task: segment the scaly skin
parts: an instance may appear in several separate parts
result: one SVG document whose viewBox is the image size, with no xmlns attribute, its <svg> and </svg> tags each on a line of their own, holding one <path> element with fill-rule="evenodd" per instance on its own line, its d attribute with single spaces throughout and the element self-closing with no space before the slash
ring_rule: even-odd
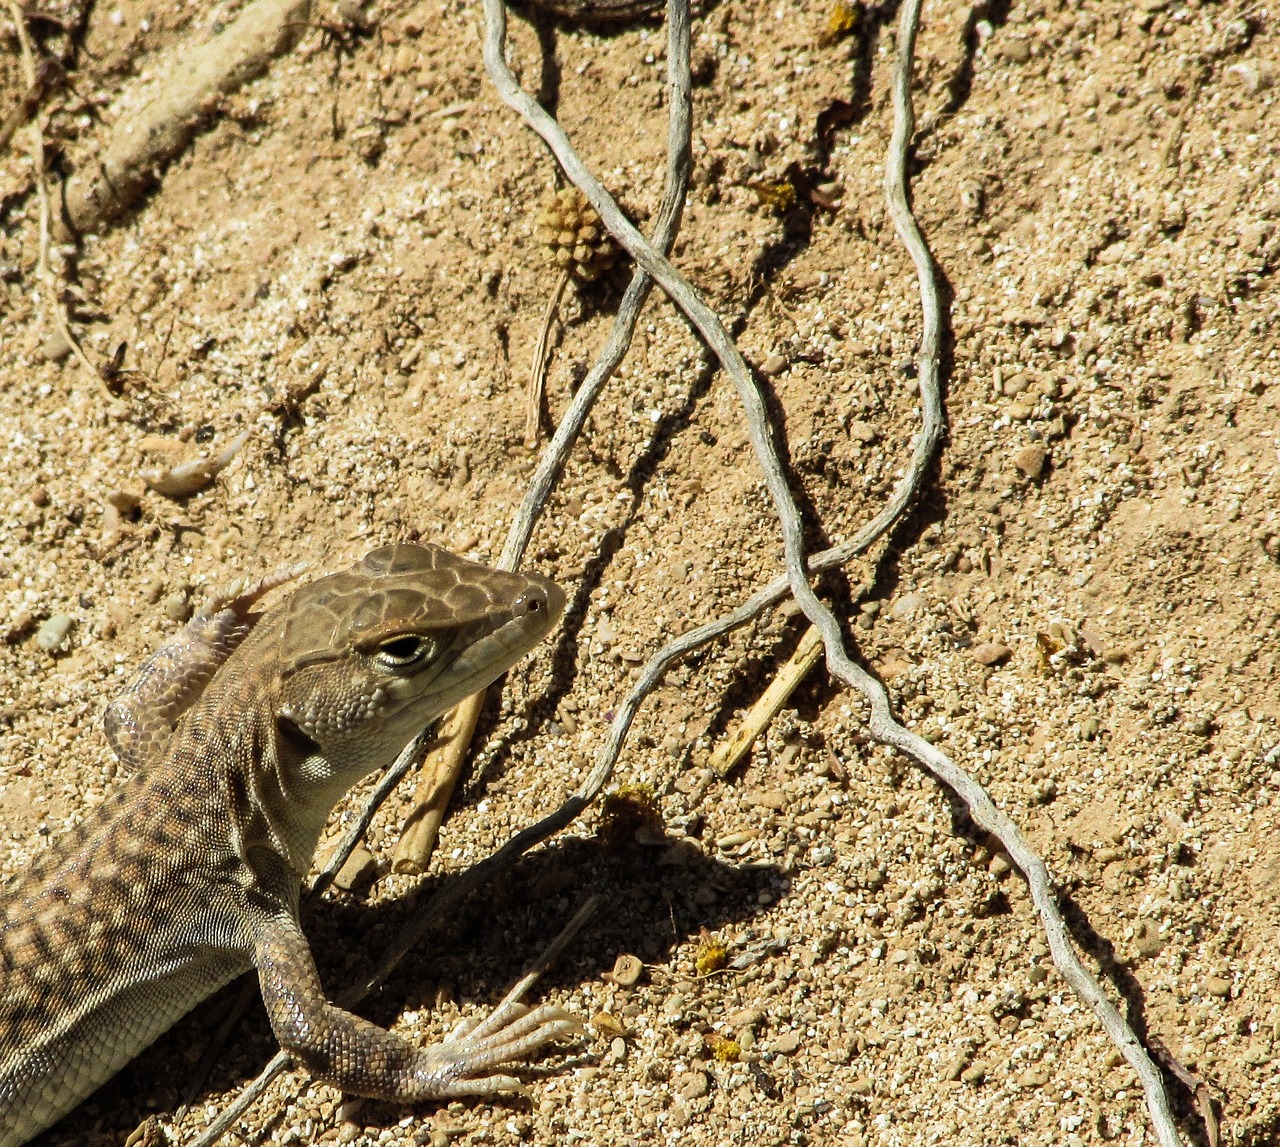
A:
<svg viewBox="0 0 1280 1147">
<path fill-rule="evenodd" d="M 122 760 L 138 770 L 117 792 L 47 851 L 0 904 L 0 1147 L 18 1147 L 71 1110 L 198 1003 L 249 968 L 257 967 L 268 1014 L 282 1046 L 321 1079 L 350 1093 L 406 1102 L 511 1089 L 517 1081 L 483 1072 L 527 1054 L 577 1025 L 556 1009 L 540 1009 L 494 1031 L 486 1026 L 426 1050 L 328 1003 L 297 920 L 300 884 L 332 807 L 354 782 L 389 763 L 412 737 L 439 715 L 504 672 L 549 632 L 563 609 L 564 593 L 544 577 L 495 571 L 433 548 L 403 545 L 375 551 L 354 567 L 302 586 L 281 606 L 260 616 L 250 610 L 259 596 L 295 574 L 290 570 L 246 590 L 225 592 L 149 660 L 135 683 L 108 711 L 107 732 Z"/>
</svg>

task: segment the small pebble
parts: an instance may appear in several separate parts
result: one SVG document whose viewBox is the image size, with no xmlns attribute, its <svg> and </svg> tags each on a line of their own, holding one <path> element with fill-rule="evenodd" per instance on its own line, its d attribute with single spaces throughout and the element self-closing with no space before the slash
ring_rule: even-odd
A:
<svg viewBox="0 0 1280 1147">
<path fill-rule="evenodd" d="M 1011 62 L 1017 64 L 1025 63 L 1030 60 L 1032 52 L 1031 42 L 1025 39 L 1017 38 L 1008 40 L 1002 44 L 1001 52 L 1004 57 Z"/>
<path fill-rule="evenodd" d="M 72 350 L 72 346 L 60 330 L 55 329 L 46 336 L 40 348 L 40 354 L 49 361 L 60 361 L 68 356 Z"/>
<path fill-rule="evenodd" d="M 788 367 L 788 360 L 780 354 L 775 353 L 768 356 L 761 365 L 761 372 L 767 376 L 772 377 L 783 372 Z"/>
<path fill-rule="evenodd" d="M 165 596 L 162 607 L 165 616 L 174 622 L 186 622 L 192 614 L 192 609 L 187 591 L 183 589 L 178 589 Z"/>
<path fill-rule="evenodd" d="M 908 593 L 894 602 L 890 611 L 895 620 L 909 617 L 925 608 L 926 602 L 923 596 L 917 593 Z"/>
<path fill-rule="evenodd" d="M 701 1071 L 692 1071 L 678 1074 L 673 1081 L 675 1091 L 682 1098 L 686 1100 L 692 1100 L 700 1098 L 708 1094 L 710 1084 L 707 1074 Z"/>
<path fill-rule="evenodd" d="M 1011 656 L 1012 652 L 1011 648 L 1000 643 L 992 642 L 986 642 L 973 647 L 970 654 L 974 661 L 984 666 L 991 667 L 1001 664 Z"/>
<path fill-rule="evenodd" d="M 1015 468 L 1031 481 L 1036 481 L 1043 475 L 1048 459 L 1048 452 L 1044 445 L 1037 443 L 1031 443 L 1015 453 L 1012 460 Z"/>
<path fill-rule="evenodd" d="M 375 859 L 362 843 L 354 849 L 334 878 L 334 884 L 344 891 L 353 892 L 371 883 L 377 874 L 377 864 Z"/>
<path fill-rule="evenodd" d="M 53 652 L 59 649 L 67 639 L 74 624 L 74 619 L 68 614 L 59 613 L 51 616 L 42 623 L 37 631 L 35 640 L 38 647 L 45 652 Z"/>
<path fill-rule="evenodd" d="M 848 432 L 851 438 L 863 445 L 872 445 L 877 441 L 879 436 L 874 426 L 864 421 L 854 421 L 849 423 Z"/>
<path fill-rule="evenodd" d="M 612 1037 L 626 1036 L 626 1029 L 622 1021 L 611 1013 L 604 1011 L 600 1011 L 593 1016 L 590 1023 L 599 1033 Z"/>
<path fill-rule="evenodd" d="M 48 489 L 42 485 L 36 484 L 30 491 L 30 499 L 33 505 L 38 508 L 43 508 L 49 505 L 51 498 Z"/>
<path fill-rule="evenodd" d="M 979 1085 L 985 1080 L 987 1068 L 985 1064 L 981 1062 L 975 1062 L 961 1073 L 960 1079 L 963 1083 L 975 1086 Z"/>
<path fill-rule="evenodd" d="M 770 1050 L 781 1055 L 792 1055 L 801 1047 L 801 1035 L 797 1032 L 788 1032 L 781 1035 L 771 1043 Z"/>
<path fill-rule="evenodd" d="M 625 953 L 617 955 L 612 972 L 607 977 L 620 986 L 629 987 L 637 983 L 643 972 L 643 962 L 635 955 Z"/>
<path fill-rule="evenodd" d="M 1134 944 L 1139 955 L 1144 958 L 1151 958 L 1159 955 L 1163 948 L 1165 941 L 1160 935 L 1158 926 L 1154 922 L 1147 920 L 1139 920 L 1135 928 Z"/>
<path fill-rule="evenodd" d="M 1209 995 L 1218 998 L 1226 998 L 1230 996 L 1231 985 L 1230 981 L 1220 976 L 1208 976 L 1205 982 L 1205 988 Z"/>
<path fill-rule="evenodd" d="M 120 515 L 127 515 L 138 509 L 141 503 L 141 494 L 133 491 L 122 489 L 112 489 L 107 492 L 104 499 L 108 505 L 115 509 Z"/>
</svg>

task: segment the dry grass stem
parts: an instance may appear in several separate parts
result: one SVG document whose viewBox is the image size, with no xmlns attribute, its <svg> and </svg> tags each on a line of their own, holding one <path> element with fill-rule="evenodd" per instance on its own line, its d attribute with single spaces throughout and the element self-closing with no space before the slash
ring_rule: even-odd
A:
<svg viewBox="0 0 1280 1147">
<path fill-rule="evenodd" d="M 39 203 L 39 247 L 37 275 L 58 335 L 83 368 L 94 378 L 106 398 L 115 402 L 117 397 L 109 388 L 101 371 L 90 361 L 79 340 L 70 329 L 60 298 L 60 292 L 50 257 L 52 215 L 49 191 L 46 180 L 46 162 L 42 127 L 37 111 L 27 125 L 34 169 L 33 176 Z M 6 0 L 18 36 L 23 64 L 24 79 L 32 90 L 39 86 L 39 69 L 36 63 L 23 9 L 17 0 Z"/>
<path fill-rule="evenodd" d="M 796 649 L 746 715 L 731 736 L 717 747 L 708 762 L 709 767 L 722 778 L 730 773 L 777 714 L 795 689 L 818 661 L 823 651 L 822 634 L 811 625 L 805 630 Z"/>
<path fill-rule="evenodd" d="M 437 843 L 439 831 L 463 765 L 487 692 L 483 690 L 468 698 L 440 719 L 434 728 L 430 745 L 421 767 L 412 807 L 406 818 L 393 852 L 392 868 L 395 873 L 416 875 L 426 871 Z"/>
<path fill-rule="evenodd" d="M 540 326 L 539 334 L 532 360 L 527 399 L 525 433 L 525 447 L 536 450 L 540 436 L 541 416 L 546 374 L 548 368 L 550 332 L 556 317 L 563 293 L 572 276 L 572 267 L 566 267 L 559 276 L 554 291 L 545 308 Z"/>
</svg>

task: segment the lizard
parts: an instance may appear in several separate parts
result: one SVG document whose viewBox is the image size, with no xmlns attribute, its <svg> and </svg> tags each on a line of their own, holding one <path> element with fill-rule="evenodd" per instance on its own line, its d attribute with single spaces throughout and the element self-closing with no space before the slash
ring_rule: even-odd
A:
<svg viewBox="0 0 1280 1147">
<path fill-rule="evenodd" d="M 493 570 L 433 546 L 400 544 L 376 550 L 348 569 L 301 584 L 279 606 L 258 611 L 260 598 L 301 573 L 293 568 L 219 591 L 180 631 L 147 659 L 131 685 L 105 711 L 107 740 L 131 775 L 75 828 L 54 843 L 0 899 L 0 1147 L 18 1147 L 70 1112 L 198 1003 L 254 967 L 271 1024 L 282 1048 L 317 1079 L 354 1094 L 408 1103 L 521 1089 L 518 1079 L 490 1070 L 525 1057 L 581 1024 L 554 1006 L 503 1010 L 427 1049 L 338 1008 L 324 994 L 299 918 L 300 886 L 332 808 L 352 784 L 389 763 L 414 736 L 459 701 L 495 680 L 548 634 L 564 609 L 564 591 L 544 576 Z"/>
</svg>

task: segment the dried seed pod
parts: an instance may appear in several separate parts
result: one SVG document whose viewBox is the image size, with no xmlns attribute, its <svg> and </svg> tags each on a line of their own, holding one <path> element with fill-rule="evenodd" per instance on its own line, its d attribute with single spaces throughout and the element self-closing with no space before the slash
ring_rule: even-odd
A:
<svg viewBox="0 0 1280 1147">
<path fill-rule="evenodd" d="M 534 238 L 546 251 L 549 259 L 558 267 L 570 269 L 575 276 L 586 281 L 593 281 L 616 263 L 618 248 L 602 225 L 598 215 L 578 188 L 568 187 L 548 195 L 535 221 Z"/>
</svg>

